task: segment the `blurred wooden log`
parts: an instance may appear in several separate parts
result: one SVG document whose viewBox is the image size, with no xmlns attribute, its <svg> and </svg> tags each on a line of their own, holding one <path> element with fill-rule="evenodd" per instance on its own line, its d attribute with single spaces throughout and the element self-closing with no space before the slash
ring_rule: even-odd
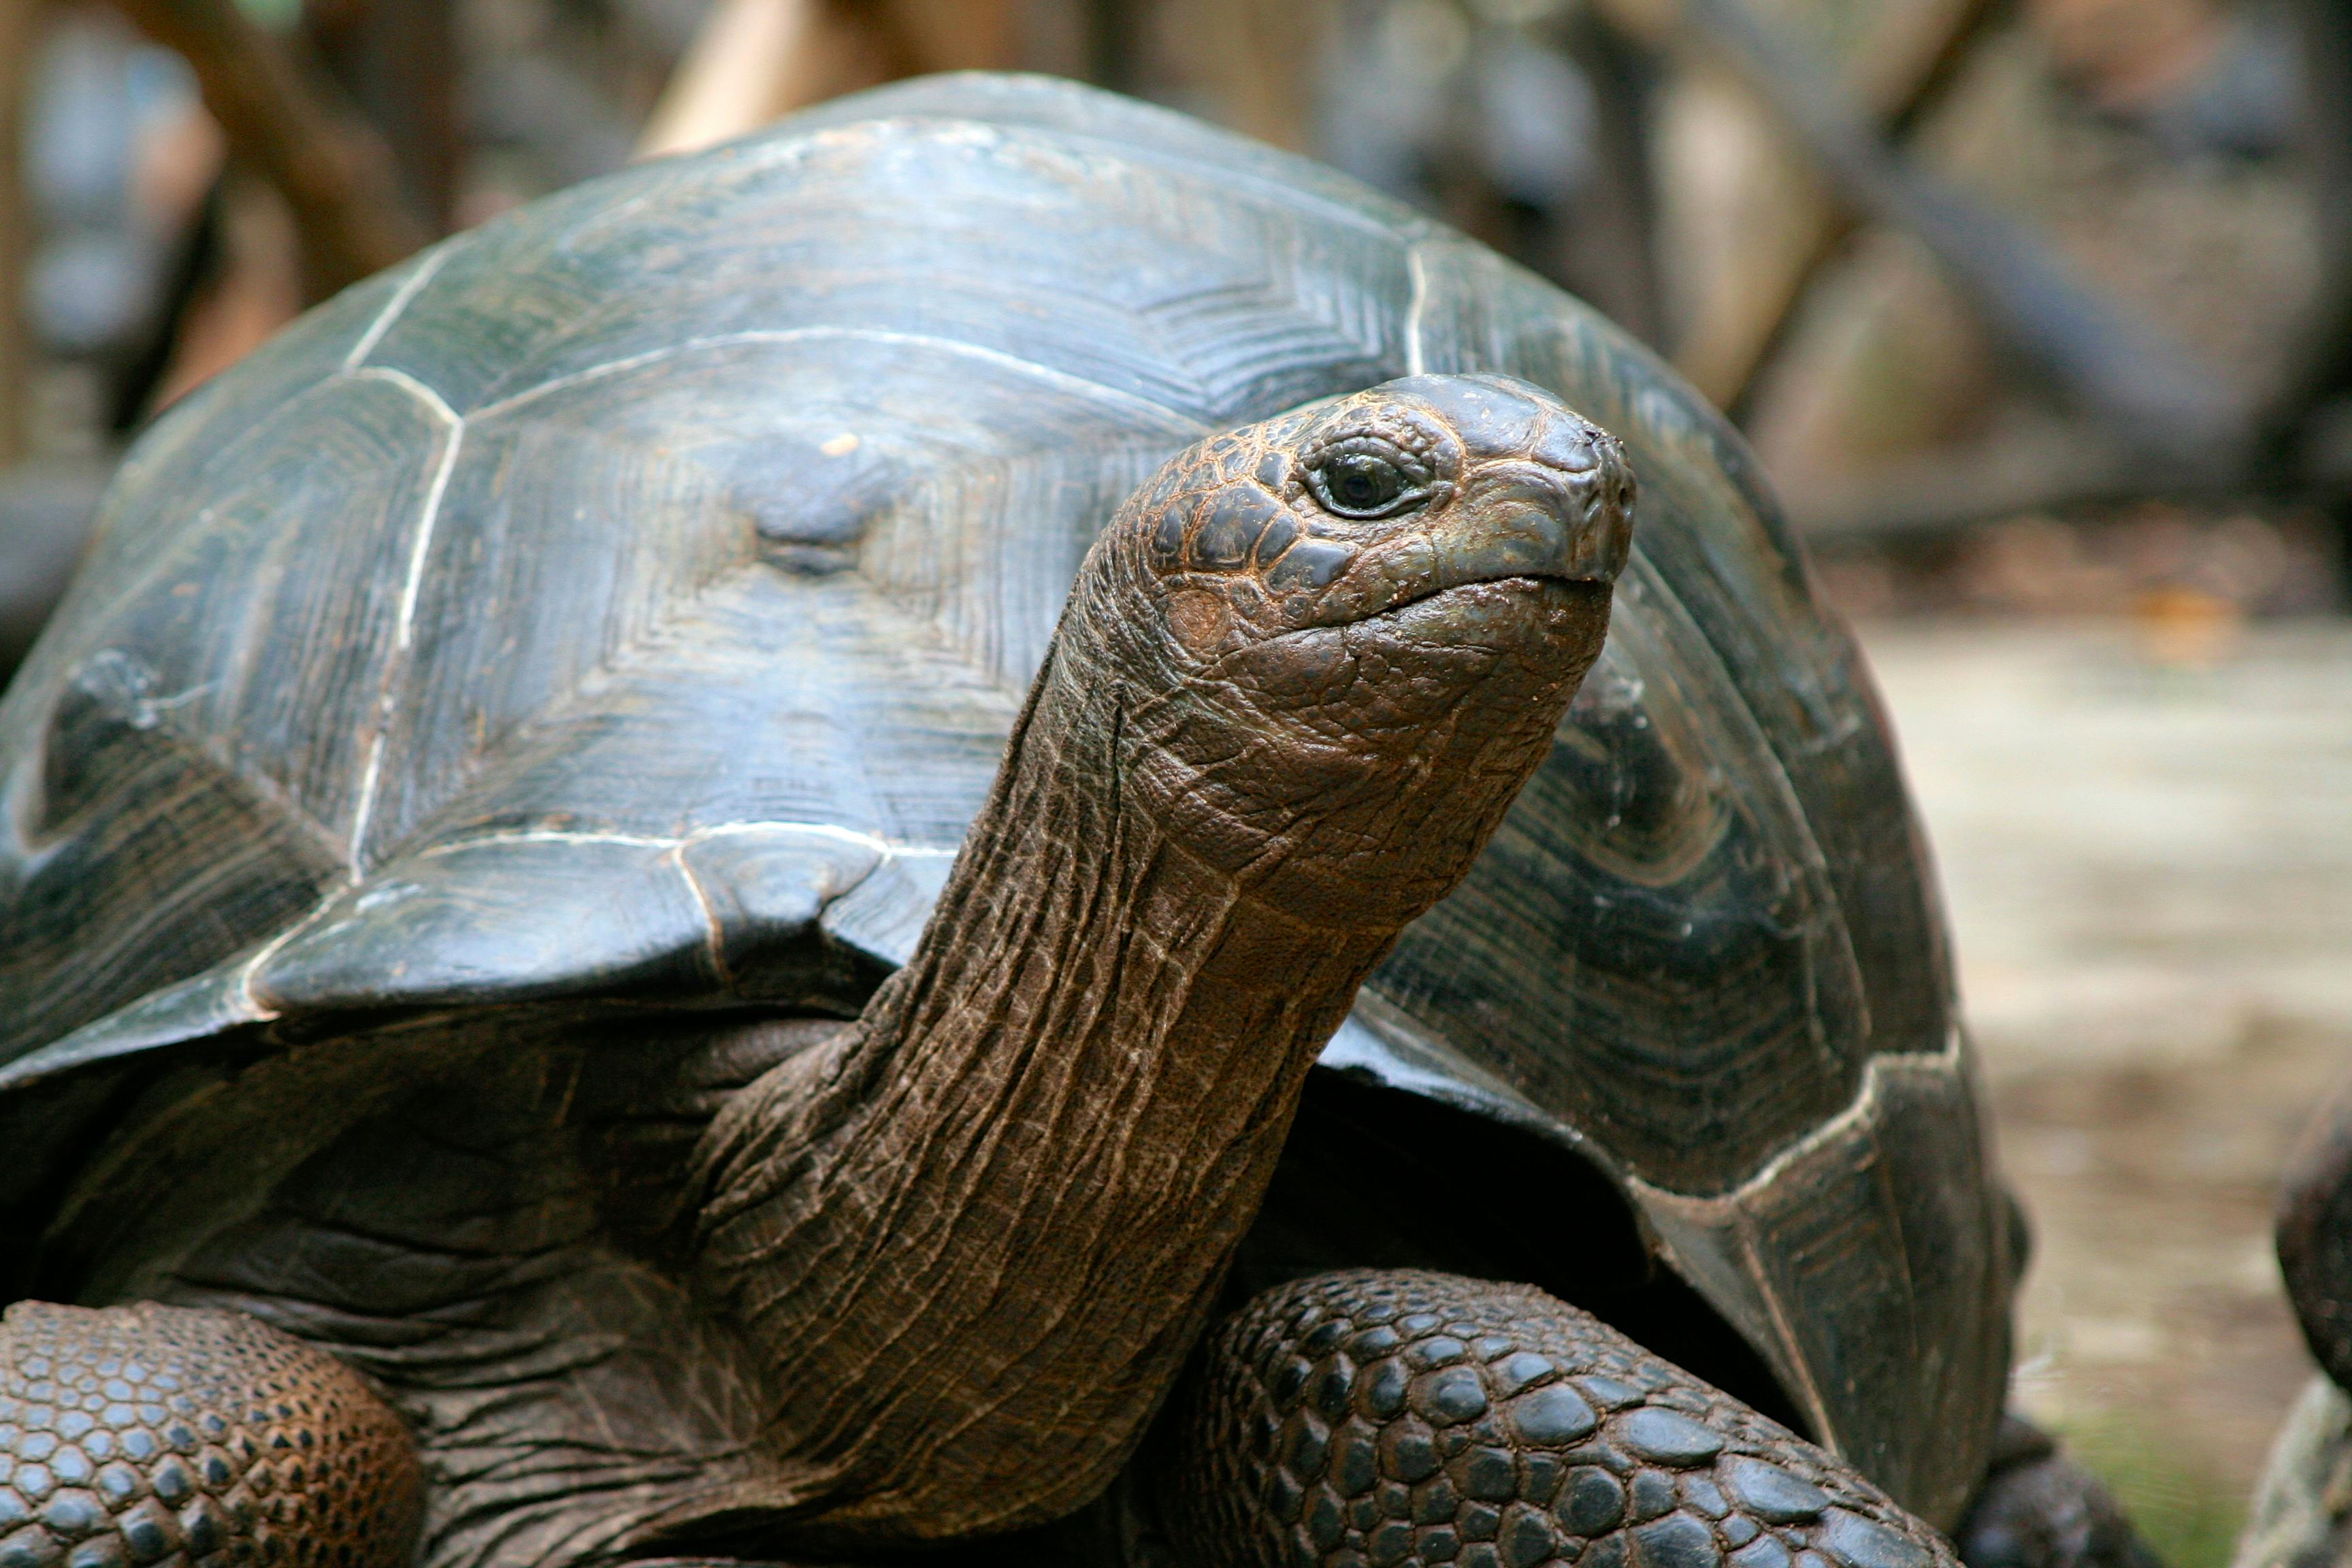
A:
<svg viewBox="0 0 2352 1568">
<path fill-rule="evenodd" d="M 1204 84 L 1220 108 L 1217 117 L 1223 123 L 1278 146 L 1303 152 L 1312 142 L 1314 127 L 1307 117 L 1317 96 L 1311 73 L 1321 56 L 1333 9 L 1328 0 L 1192 0 L 1192 16 L 1181 26 L 1180 45 L 1190 57 L 1188 74 Z"/>
<path fill-rule="evenodd" d="M 1018 62 L 1020 50 L 1016 13 L 1012 0 L 878 0 L 882 26 L 893 37 L 905 75 L 966 69 L 1008 68 Z"/>
<path fill-rule="evenodd" d="M 24 167 L 24 138 L 28 83 L 38 24 L 39 0 L 0 0 L 0 465 L 16 461 L 26 452 L 31 365 L 25 307 L 29 217 Z"/>
<path fill-rule="evenodd" d="M 830 72 L 835 41 L 826 37 L 827 20 L 821 0 L 716 0 L 644 128 L 636 149 L 639 158 L 653 158 L 693 151 L 733 138 L 811 99 Z"/>
<path fill-rule="evenodd" d="M 1592 91 L 1591 156 L 1589 178 L 1566 208 L 1545 214 L 1550 240 L 1547 252 L 1521 256 L 1646 343 L 1657 345 L 1664 333 L 1665 313 L 1659 247 L 1658 162 L 1652 128 L 1656 120 L 1653 61 L 1639 45 L 1588 11 L 1571 15 L 1559 31 L 1559 42 L 1581 70 Z"/>
<path fill-rule="evenodd" d="M 464 118 L 469 135 L 481 142 L 515 144 L 528 149 L 557 185 L 570 184 L 612 172 L 631 160 L 642 132 L 641 121 L 574 62 L 553 50 L 498 53 L 469 62 Z M 453 221 L 462 225 L 468 214 L 453 214 Z"/>
<path fill-rule="evenodd" d="M 1018 59 L 1013 0 L 717 0 L 645 127 L 636 155 L 655 157 L 696 150 L 744 134 L 799 108 L 868 86 L 928 71 L 1007 67 Z"/>
<path fill-rule="evenodd" d="M 2223 505 L 2234 495 L 2242 505 L 2244 492 L 2227 473 L 2210 471 L 2187 474 L 2156 469 L 2128 446 L 2072 421 L 2003 435 L 1959 451 L 1932 451 L 1851 478 L 1792 489 L 1785 497 L 1792 519 L 1809 541 L 1827 545 L 1928 542 L 1953 537 L 1980 524 L 2026 515 L 2063 515 L 2089 508 L 2114 509 L 2136 502 L 2159 500 Z"/>
<path fill-rule="evenodd" d="M 258 27 L 232 0 L 119 0 L 124 12 L 153 38 L 182 54 L 196 75 L 205 104 L 228 137 L 233 156 L 275 184 L 293 212 L 316 292 L 331 292 L 394 264 L 430 241 L 433 234 L 408 206 L 393 157 L 381 136 L 342 104 L 318 68 L 296 46 Z"/>
</svg>

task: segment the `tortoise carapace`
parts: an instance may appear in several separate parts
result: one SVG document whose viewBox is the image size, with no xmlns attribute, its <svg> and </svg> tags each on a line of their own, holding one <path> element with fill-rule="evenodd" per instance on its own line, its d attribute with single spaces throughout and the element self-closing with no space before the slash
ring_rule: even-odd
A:
<svg viewBox="0 0 2352 1568">
<path fill-rule="evenodd" d="M 1982 1471 L 2005 1381 L 2009 1236 L 1979 1132 L 1923 854 L 1864 679 L 1733 436 L 1652 359 L 1561 294 L 1333 174 L 1160 111 L 1061 83 L 945 78 L 845 100 L 711 154 L 638 167 L 506 216 L 332 301 L 161 420 L 124 466 L 81 578 L 1 710 L 0 1299 L 22 1299 L 0 1341 L 0 1564 L 231 1558 L 464 1568 L 662 1556 L 845 1563 L 958 1541 L 1181 1563 L 1927 1565 Z"/>
</svg>

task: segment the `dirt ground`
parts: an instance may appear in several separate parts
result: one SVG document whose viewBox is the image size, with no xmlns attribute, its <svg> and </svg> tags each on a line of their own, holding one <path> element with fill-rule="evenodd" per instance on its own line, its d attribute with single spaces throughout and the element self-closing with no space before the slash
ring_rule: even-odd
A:
<svg viewBox="0 0 2352 1568">
<path fill-rule="evenodd" d="M 1862 635 L 1890 704 L 1937 855 L 1953 922 L 1963 995 L 1994 1107 L 2004 1166 L 2035 1221 L 2038 1254 L 2022 1295 L 2015 1400 L 2106 1473 L 2175 1568 L 2221 1563 L 2277 1420 L 2311 1370 L 2284 1306 L 2268 1237 L 2274 1184 L 2284 1152 L 2320 1096 L 2352 1066 L 2352 623 L 2257 623 L 2187 648 L 2159 646 L 2129 622 L 1865 625 Z"/>
</svg>

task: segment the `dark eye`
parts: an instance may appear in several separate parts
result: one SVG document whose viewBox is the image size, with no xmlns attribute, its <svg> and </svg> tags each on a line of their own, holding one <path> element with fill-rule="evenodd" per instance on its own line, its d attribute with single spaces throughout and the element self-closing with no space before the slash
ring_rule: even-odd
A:
<svg viewBox="0 0 2352 1568">
<path fill-rule="evenodd" d="M 1413 488 L 1412 479 L 1392 459 L 1377 453 L 1357 450 L 1333 453 L 1309 469 L 1307 478 L 1318 501 L 1329 511 L 1350 518 L 1377 518 L 1396 510 Z"/>
</svg>

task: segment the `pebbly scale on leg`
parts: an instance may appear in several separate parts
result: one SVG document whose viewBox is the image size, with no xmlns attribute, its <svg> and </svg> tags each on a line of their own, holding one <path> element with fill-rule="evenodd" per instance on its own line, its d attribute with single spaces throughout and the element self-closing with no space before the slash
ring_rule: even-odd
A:
<svg viewBox="0 0 2352 1568">
<path fill-rule="evenodd" d="M 1836 1459 L 1573 1308 L 1533 1289 L 1428 1273 L 1358 1271 L 1315 1277 L 1264 1293 L 1213 1334 L 1162 1454 L 1158 1506 L 1182 1562 L 1222 1568 L 1955 1568 L 1950 1547 Z"/>
<path fill-rule="evenodd" d="M 298 1340 L 236 1313 L 142 1305 L 99 1310 L 19 1301 L 0 1319 L 0 1568 L 219 1568 L 249 1563 L 281 1568 L 397 1568 L 408 1560 L 421 1510 L 424 1483 L 408 1430 L 355 1372 Z"/>
</svg>

